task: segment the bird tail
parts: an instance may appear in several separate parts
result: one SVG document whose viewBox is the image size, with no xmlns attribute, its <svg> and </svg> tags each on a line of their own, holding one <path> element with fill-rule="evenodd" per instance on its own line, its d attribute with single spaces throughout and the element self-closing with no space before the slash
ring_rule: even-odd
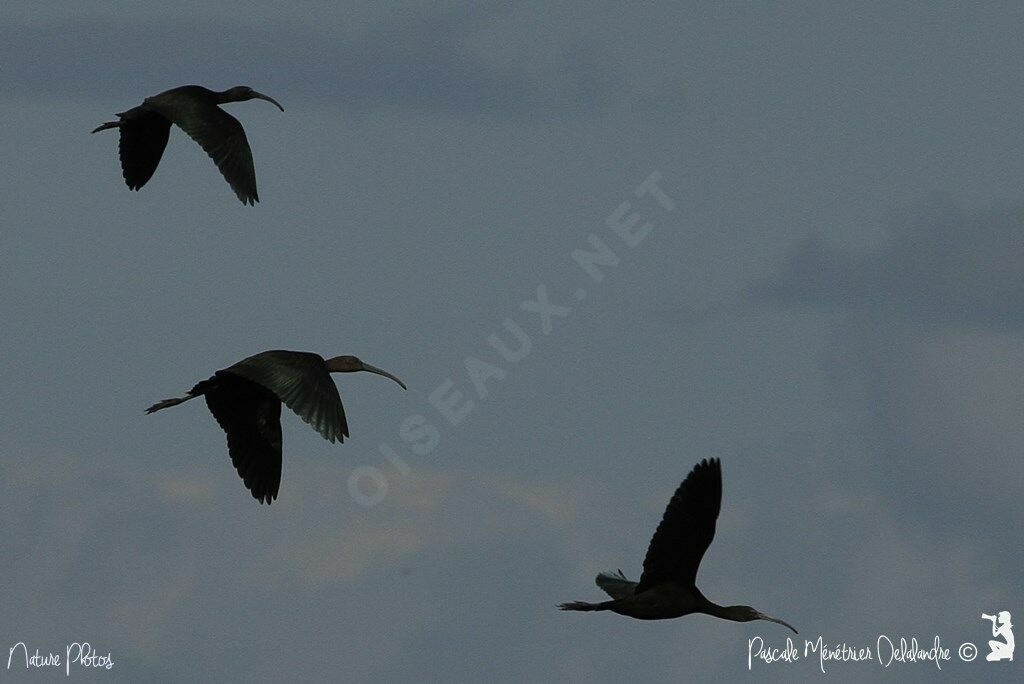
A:
<svg viewBox="0 0 1024 684">
<path fill-rule="evenodd" d="M 200 395 L 191 393 L 182 397 L 165 399 L 158 402 L 146 409 L 145 413 L 148 414 L 183 403 Z"/>
<path fill-rule="evenodd" d="M 95 134 L 94 133 L 112 128 L 120 128 L 123 122 L 119 121 L 115 121 L 113 122 L 106 122 L 94 129 L 91 133 Z"/>
<path fill-rule="evenodd" d="M 598 587 L 604 591 L 614 599 L 620 599 L 634 594 L 637 583 L 628 580 L 624 575 L 620 569 L 616 572 L 602 572 L 598 574 L 595 581 Z"/>
<path fill-rule="evenodd" d="M 566 611 L 602 611 L 611 609 L 614 601 L 609 601 L 598 603 L 591 603 L 579 601 L 574 602 L 559 604 L 559 609 Z"/>
</svg>

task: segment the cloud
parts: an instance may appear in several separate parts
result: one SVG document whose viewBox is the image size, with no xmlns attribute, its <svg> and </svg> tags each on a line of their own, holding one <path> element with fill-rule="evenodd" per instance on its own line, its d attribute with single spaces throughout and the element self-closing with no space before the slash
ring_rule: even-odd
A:
<svg viewBox="0 0 1024 684">
<path fill-rule="evenodd" d="M 540 481 L 525 481 L 506 476 L 495 476 L 484 479 L 485 486 L 493 490 L 496 495 L 521 506 L 528 511 L 538 513 L 550 524 L 556 527 L 567 527 L 576 522 L 580 514 L 580 499 L 584 493 L 573 489 L 567 489 L 564 484 Z"/>
<path fill-rule="evenodd" d="M 1024 376 L 1024 240 L 1020 238 L 1024 209 L 1017 207 L 968 215 L 958 213 L 894 228 L 891 242 L 874 253 L 854 256 L 811 239 L 798 246 L 786 257 L 778 275 L 755 283 L 748 291 L 753 301 L 814 310 L 829 315 L 834 335 L 825 370 L 861 405 L 860 438 L 878 486 L 902 514 L 911 516 L 949 546 L 980 543 L 982 556 L 1007 571 L 1021 562 L 1014 531 L 1024 524 L 1024 511 L 1019 504 L 1019 483 L 1024 480 L 1024 397 L 1019 379 Z"/>
<path fill-rule="evenodd" d="M 479 12 L 467 11 L 420 12 L 394 18 L 353 35 L 327 18 L 315 30 L 296 24 L 258 26 L 207 22 L 115 23 L 79 18 L 45 25 L 0 25 L 0 60 L 6 65 L 1 78 L 6 95 L 116 99 L 124 109 L 165 88 L 193 82 L 220 89 L 243 82 L 273 95 L 286 104 L 301 102 L 336 105 L 355 111 L 371 111 L 382 107 L 515 118 L 523 113 L 593 107 L 601 96 L 600 84 L 608 81 L 591 60 L 576 59 L 569 48 L 562 62 L 529 72 L 514 59 L 485 53 L 472 38 L 484 24 L 477 21 Z"/>
<path fill-rule="evenodd" d="M 580 481 L 553 483 L 485 472 L 444 472 L 420 470 L 390 480 L 389 494 L 381 504 L 367 508 L 357 507 L 347 514 L 343 524 L 338 524 L 335 507 L 302 503 L 302 534 L 289 529 L 271 543 L 276 552 L 254 563 L 248 576 L 255 584 L 270 586 L 295 578 L 309 591 L 321 590 L 332 585 L 361 581 L 368 573 L 386 567 L 405 568 L 419 553 L 447 550 L 465 543 L 512 536 L 540 527 L 562 538 L 570 536 L 582 501 L 589 501 L 595 487 Z M 293 498 L 300 502 L 316 501 L 307 491 L 333 479 L 325 472 L 321 478 L 311 472 L 303 475 Z M 338 494 L 334 492 L 328 498 L 335 502 Z"/>
<path fill-rule="evenodd" d="M 38 597 L 76 617 L 67 624 L 95 641 L 111 642 L 146 666 L 159 662 L 168 643 L 181 636 L 182 623 L 213 619 L 223 602 L 243 601 L 268 606 L 353 593 L 369 577 L 408 572 L 420 556 L 441 557 L 456 547 L 491 543 L 500 544 L 527 534 L 566 534 L 577 514 L 577 506 L 593 488 L 573 481 L 558 485 L 486 472 L 444 472 L 421 469 L 392 479 L 388 497 L 377 506 L 363 507 L 348 497 L 344 470 L 335 462 L 310 459 L 288 472 L 288 490 L 269 508 L 253 502 L 225 463 L 213 482 L 157 471 L 150 461 L 119 463 L 56 452 L 28 460 L 0 485 L 0 496 L 25 517 L 0 519 L 0 531 L 13 554 L 6 573 L 20 588 L 8 603 L 0 632 L 35 635 L 54 623 L 51 609 L 38 607 Z"/>
<path fill-rule="evenodd" d="M 749 290 L 755 299 L 828 310 L 859 311 L 894 319 L 943 327 L 981 327 L 994 330 L 1020 330 L 1024 325 L 1024 253 L 1021 228 L 1024 223 L 1024 207 L 983 213 L 972 217 L 957 215 L 896 228 L 890 243 L 881 250 L 867 255 L 851 255 L 828 247 L 816 238 L 807 239 L 788 255 L 779 275 L 755 283 Z"/>
<path fill-rule="evenodd" d="M 167 474 L 157 477 L 157 487 L 160 496 L 165 502 L 186 505 L 191 505 L 212 500 L 216 493 L 213 483 L 208 480 L 197 477 Z"/>
</svg>

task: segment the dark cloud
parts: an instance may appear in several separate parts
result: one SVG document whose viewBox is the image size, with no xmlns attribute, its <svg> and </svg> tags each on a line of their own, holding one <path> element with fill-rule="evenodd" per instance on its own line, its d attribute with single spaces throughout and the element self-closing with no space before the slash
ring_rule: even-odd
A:
<svg viewBox="0 0 1024 684">
<path fill-rule="evenodd" d="M 880 251 L 866 255 L 850 255 L 828 247 L 812 237 L 800 245 L 785 259 L 780 275 L 756 283 L 750 290 L 754 298 L 828 310 L 860 311 L 942 326 L 977 327 L 996 330 L 1020 330 L 1024 325 L 1024 240 L 1021 235 L 1024 224 L 1024 207 L 990 212 L 971 217 L 955 216 L 894 229 L 891 243 Z"/>
<path fill-rule="evenodd" d="M 852 255 L 810 239 L 797 246 L 786 258 L 778 276 L 759 281 L 748 289 L 753 300 L 815 310 L 831 315 L 834 336 L 825 369 L 861 406 L 860 439 L 880 486 L 895 506 L 953 543 L 976 538 L 979 530 L 986 530 L 984 555 L 1007 570 L 1020 564 L 1013 537 L 1024 516 L 1019 506 L 1019 483 L 1024 476 L 1022 461 L 1024 398 L 1017 381 L 1024 373 L 1024 270 L 1023 209 L 1017 207 L 968 215 L 959 212 L 894 228 L 888 246 L 867 255 Z"/>
<path fill-rule="evenodd" d="M 0 80 L 7 94 L 117 98 L 125 108 L 134 103 L 128 96 L 142 97 L 172 86 L 195 82 L 219 89 L 244 82 L 286 101 L 336 104 L 358 110 L 385 106 L 419 110 L 483 114 L 498 117 L 514 117 L 525 112 L 588 108 L 600 100 L 602 84 L 609 83 L 583 51 L 566 47 L 561 64 L 547 64 L 544 73 L 531 73 L 514 63 L 494 63 L 470 44 L 478 25 L 473 12 L 449 12 L 432 14 L 420 13 L 378 24 L 350 39 L 341 27 L 320 26 L 314 31 L 296 24 L 274 27 L 202 22 L 114 23 L 83 19 L 37 26 L 0 25 L 0 60 L 5 66 Z"/>
</svg>

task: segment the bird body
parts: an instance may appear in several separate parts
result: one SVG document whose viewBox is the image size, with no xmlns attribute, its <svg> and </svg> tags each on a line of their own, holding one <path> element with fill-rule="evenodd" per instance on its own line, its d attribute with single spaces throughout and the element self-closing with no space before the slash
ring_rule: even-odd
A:
<svg viewBox="0 0 1024 684">
<path fill-rule="evenodd" d="M 601 603 L 573 602 L 559 605 L 562 610 L 581 611 L 610 611 L 626 616 L 644 620 L 672 619 L 694 613 L 702 613 L 734 621 L 768 620 L 785 626 L 796 632 L 788 623 L 764 614 L 748 606 L 722 606 L 709 601 L 696 586 L 696 574 L 703 556 L 713 539 L 721 502 L 721 468 L 719 459 L 705 459 L 694 467 L 675 492 L 651 541 L 644 562 L 644 570 L 639 582 L 631 582 L 621 573 L 601 572 L 596 579 L 596 584 L 613 598 Z"/>
<path fill-rule="evenodd" d="M 255 499 L 269 504 L 277 497 L 282 469 L 282 435 L 280 423 L 281 403 L 285 404 L 330 442 L 342 442 L 349 434 L 343 405 L 330 373 L 366 371 L 388 377 L 406 389 L 404 383 L 393 375 L 351 356 L 341 356 L 326 360 L 316 353 L 282 350 L 270 350 L 249 357 L 215 373 L 212 377 L 196 384 L 185 396 L 158 401 L 147 409 L 148 414 L 203 396 L 210 411 L 226 434 L 229 453 L 236 469 Z"/>
<path fill-rule="evenodd" d="M 119 120 L 102 124 L 91 132 L 116 128 L 120 130 L 119 152 L 124 180 L 130 189 L 139 190 L 152 177 L 165 149 L 172 123 L 182 129 L 207 152 L 242 203 L 253 205 L 259 201 L 251 150 L 243 128 L 239 121 L 220 108 L 220 104 L 257 99 L 267 100 L 283 110 L 277 101 L 246 86 L 237 86 L 224 91 L 213 91 L 196 84 L 171 89 L 145 99 L 141 105 L 117 114 Z"/>
<path fill-rule="evenodd" d="M 593 611 L 598 610 L 608 610 L 618 614 L 643 620 L 651 620 L 672 619 L 696 612 L 706 612 L 699 609 L 706 600 L 696 589 L 672 582 L 660 584 L 644 592 L 613 596 L 613 600 L 599 603 L 574 602 L 563 605 L 563 610 Z"/>
</svg>

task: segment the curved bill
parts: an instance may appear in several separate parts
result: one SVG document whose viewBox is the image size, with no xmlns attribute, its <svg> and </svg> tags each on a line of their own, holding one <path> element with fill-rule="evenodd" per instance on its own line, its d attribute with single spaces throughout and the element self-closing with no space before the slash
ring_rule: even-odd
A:
<svg viewBox="0 0 1024 684">
<path fill-rule="evenodd" d="M 405 383 L 395 376 L 384 370 L 366 363 L 362 361 L 362 370 L 368 372 L 380 375 L 390 379 L 400 385 L 403 389 L 407 390 Z"/>
<path fill-rule="evenodd" d="M 283 113 L 284 109 L 275 99 L 271 97 L 255 91 L 253 91 L 253 96 L 255 99 L 259 99 L 267 101 L 273 104 L 279 108 Z"/>
<path fill-rule="evenodd" d="M 758 611 L 757 615 L 759 619 L 773 622 L 784 626 L 790 629 L 795 633 L 798 634 L 797 630 L 793 626 L 788 623 L 784 621 L 767 615 L 759 612 Z"/>
</svg>

